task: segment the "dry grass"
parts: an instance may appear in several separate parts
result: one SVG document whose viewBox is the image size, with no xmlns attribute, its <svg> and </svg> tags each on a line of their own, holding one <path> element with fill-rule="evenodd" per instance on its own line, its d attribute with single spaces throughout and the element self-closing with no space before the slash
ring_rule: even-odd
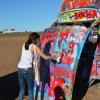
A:
<svg viewBox="0 0 100 100">
<path fill-rule="evenodd" d="M 14 72 L 16 70 L 18 62 L 20 57 L 22 44 L 23 44 L 28 36 L 28 34 L 13 34 L 15 35 L 7 34 L 3 34 L 5 35 L 0 35 L 0 76 L 1 76 Z"/>
</svg>

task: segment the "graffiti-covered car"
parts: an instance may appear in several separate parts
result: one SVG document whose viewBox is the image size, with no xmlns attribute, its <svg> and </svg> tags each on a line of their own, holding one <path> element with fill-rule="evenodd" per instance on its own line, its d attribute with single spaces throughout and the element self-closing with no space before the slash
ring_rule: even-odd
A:
<svg viewBox="0 0 100 100">
<path fill-rule="evenodd" d="M 98 0 L 63 0 L 59 14 L 56 22 L 49 28 L 45 29 L 46 30 L 42 33 L 40 43 L 42 48 L 46 54 L 54 55 L 58 52 L 62 52 L 62 57 L 60 58 L 54 59 L 50 61 L 45 61 L 45 60 L 41 58 L 41 65 L 40 69 L 41 73 L 41 88 L 43 96 L 49 96 L 50 100 L 70 100 L 72 99 L 77 100 L 81 100 L 82 98 L 79 94 L 80 94 L 83 89 L 84 91 L 85 86 L 93 79 L 100 79 L 100 7 L 100 1 Z M 82 90 L 79 89 L 82 88 Z M 78 97 L 77 96 L 78 93 Z"/>
</svg>

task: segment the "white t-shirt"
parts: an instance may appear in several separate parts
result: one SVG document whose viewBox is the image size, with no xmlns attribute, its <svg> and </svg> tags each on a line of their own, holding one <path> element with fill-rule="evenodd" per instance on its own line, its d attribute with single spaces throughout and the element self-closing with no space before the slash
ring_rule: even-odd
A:
<svg viewBox="0 0 100 100">
<path fill-rule="evenodd" d="M 20 60 L 18 64 L 18 68 L 31 68 L 32 67 L 33 59 L 33 55 L 30 50 L 30 49 L 33 44 L 30 44 L 29 46 L 29 50 L 25 50 L 25 45 L 24 43 L 22 50 L 22 52 Z"/>
</svg>

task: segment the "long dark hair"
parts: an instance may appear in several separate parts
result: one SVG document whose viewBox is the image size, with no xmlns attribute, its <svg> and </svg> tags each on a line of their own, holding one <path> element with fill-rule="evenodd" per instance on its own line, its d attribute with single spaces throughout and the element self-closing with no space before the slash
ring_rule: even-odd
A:
<svg viewBox="0 0 100 100">
<path fill-rule="evenodd" d="M 41 38 L 40 37 L 40 35 L 36 32 L 32 32 L 29 37 L 25 44 L 25 50 L 28 50 L 29 49 L 29 45 L 32 43 L 37 44 L 37 39 Z"/>
</svg>

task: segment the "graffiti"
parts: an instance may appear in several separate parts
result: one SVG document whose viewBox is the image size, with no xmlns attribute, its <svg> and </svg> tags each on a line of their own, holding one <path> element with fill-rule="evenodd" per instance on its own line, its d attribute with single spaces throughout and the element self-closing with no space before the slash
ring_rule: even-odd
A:
<svg viewBox="0 0 100 100">
<path fill-rule="evenodd" d="M 85 6 L 93 4 L 93 2 L 95 2 L 98 0 L 63 0 L 62 6 L 61 7 L 61 11 L 59 14 L 57 21 L 57 23 L 55 23 L 49 28 L 45 30 L 42 34 L 40 41 L 40 45 L 44 52 L 47 51 L 47 53 L 45 54 L 54 55 L 58 52 L 62 52 L 62 55 L 60 63 L 55 59 L 50 60 L 50 62 L 45 61 L 41 60 L 43 68 L 41 66 L 41 68 L 43 72 L 41 75 L 43 79 L 40 83 L 39 95 L 44 93 L 44 96 L 49 96 L 50 98 L 50 100 L 59 100 L 59 98 L 61 98 L 60 100 L 71 100 L 74 87 L 74 86 L 77 70 L 77 68 L 80 74 L 79 75 L 80 78 L 82 74 L 83 79 L 84 78 L 96 78 L 100 79 L 100 61 L 99 62 L 97 60 L 99 59 L 100 60 L 100 56 L 98 58 L 97 53 L 99 50 L 100 52 L 100 47 L 98 50 L 98 48 L 100 45 L 97 44 L 96 52 L 89 56 L 87 53 L 86 55 L 84 54 L 82 55 L 82 59 L 80 60 L 82 52 L 86 50 L 84 46 L 87 41 L 89 34 L 91 34 L 91 30 L 100 23 L 100 12 L 98 9 L 90 7 L 85 7 Z M 84 68 L 90 67 L 89 65 L 90 60 L 90 56 L 92 56 L 94 57 L 94 61 L 91 62 L 94 64 L 92 64 L 91 72 L 85 71 L 87 70 Z M 85 25 L 83 21 L 87 22 L 91 22 L 91 24 L 89 28 L 86 28 L 89 26 Z M 90 48 L 88 52 L 94 51 L 94 47 L 92 45 L 91 49 L 88 45 L 89 49 Z M 79 60 L 82 61 L 84 61 L 84 59 L 86 60 L 85 64 L 82 62 L 80 66 Z M 36 93 L 36 84 L 34 84 L 35 90 L 34 90 Z M 97 20 L 92 23 L 91 19 L 92 20 Z M 78 63 L 79 65 L 80 68 L 78 68 Z M 64 21 L 64 25 L 63 23 Z M 67 23 L 68 21 L 68 25 Z M 45 86 L 44 84 L 45 82 Z"/>
<path fill-rule="evenodd" d="M 69 47 L 69 42 L 66 40 L 62 40 L 60 43 L 60 34 L 58 34 L 55 45 L 54 46 L 54 50 L 58 52 L 62 52 L 62 50 L 65 50 L 67 54 Z"/>
<path fill-rule="evenodd" d="M 70 10 L 64 13 L 61 13 L 58 17 L 58 22 L 72 22 L 81 21 L 85 21 L 97 19 L 100 17 L 100 14 L 98 10 L 97 9 L 89 8 L 91 9 L 87 8 L 89 9 L 84 8 L 86 9 L 82 8 L 78 10 L 76 10 L 70 11 Z"/>
<path fill-rule="evenodd" d="M 59 86 L 63 92 L 66 99 L 67 100 L 71 100 L 72 97 L 73 87 L 75 79 L 76 72 L 78 61 L 80 59 L 78 59 L 81 53 L 83 45 L 86 40 L 84 39 L 86 39 L 88 35 L 86 35 L 87 29 L 85 26 L 79 25 L 76 24 L 76 25 L 69 26 L 68 24 L 66 27 L 66 31 L 65 28 L 60 29 L 55 31 L 56 32 L 44 32 L 42 37 L 41 40 L 41 46 L 44 50 L 46 44 L 47 44 L 49 41 L 51 46 L 50 47 L 49 54 L 54 55 L 57 53 L 55 52 L 62 52 L 63 54 L 61 61 L 61 63 L 59 63 L 53 60 L 52 59 L 49 66 L 50 70 L 50 86 L 46 86 L 44 89 L 45 93 L 45 97 L 46 95 L 50 96 L 51 100 L 54 100 L 59 97 L 56 92 L 56 90 Z M 95 61 L 92 68 L 94 69 L 91 72 L 93 76 L 91 77 L 95 77 L 97 73 L 96 72 L 96 64 Z M 99 67 L 97 68 L 100 69 Z M 89 62 L 88 60 L 87 62 Z M 99 70 L 98 71 L 99 74 Z"/>
<path fill-rule="evenodd" d="M 71 9 L 83 7 L 90 5 L 95 1 L 93 0 L 63 0 L 63 2 L 61 6 L 61 11 Z"/>
<path fill-rule="evenodd" d="M 82 11 L 77 12 L 76 11 L 75 16 L 76 21 L 78 19 L 87 18 L 91 19 L 92 18 L 98 18 L 97 13 L 97 11 L 93 10 L 84 10 Z"/>
<path fill-rule="evenodd" d="M 70 79 L 73 80 L 74 78 L 72 72 L 73 74 L 73 70 L 71 70 L 68 66 L 68 70 L 66 67 L 68 65 L 64 64 L 58 64 L 60 65 L 56 64 L 52 64 L 50 67 L 51 72 L 50 70 L 51 74 L 50 83 L 51 83 L 50 87 L 49 94 L 54 97 L 54 91 L 57 86 L 60 86 L 63 90 L 64 88 L 64 92 L 68 95 L 72 94 L 71 93 L 70 88 L 72 88 L 70 82 L 69 78 Z M 53 67 L 53 71 L 52 69 Z M 71 83 L 73 83 L 72 81 Z M 53 98 L 52 100 L 54 100 Z"/>
<path fill-rule="evenodd" d="M 92 65 L 91 76 L 90 78 L 96 78 L 100 79 L 100 42 L 98 42 L 97 46 L 94 57 L 95 58 Z"/>
</svg>

